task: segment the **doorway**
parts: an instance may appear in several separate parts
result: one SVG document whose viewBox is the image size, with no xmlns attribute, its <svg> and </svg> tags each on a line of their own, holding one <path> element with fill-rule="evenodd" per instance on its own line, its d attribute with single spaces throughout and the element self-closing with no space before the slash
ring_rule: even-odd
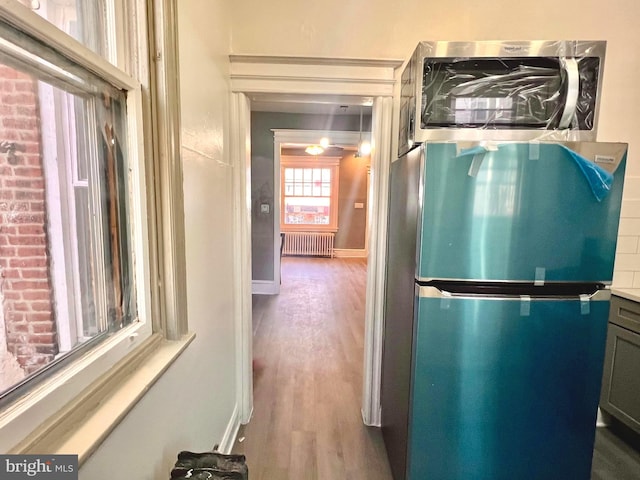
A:
<svg viewBox="0 0 640 480">
<path fill-rule="evenodd" d="M 246 185 L 247 173 L 250 167 L 250 95 L 270 95 L 282 101 L 332 98 L 334 103 L 342 103 L 343 97 L 366 96 L 373 98 L 372 115 L 372 142 L 373 146 L 371 174 L 371 219 L 368 245 L 369 259 L 366 287 L 363 382 L 361 410 L 363 422 L 368 425 L 379 425 L 379 388 L 381 348 L 381 319 L 384 279 L 384 246 L 386 235 L 383 223 L 379 219 L 386 219 L 386 207 L 388 183 L 388 164 L 391 159 L 391 132 L 395 70 L 402 65 L 401 61 L 273 57 L 231 56 L 231 82 L 232 92 L 231 113 L 232 136 L 231 143 L 235 177 L 237 214 L 235 233 L 240 255 L 237 260 L 235 281 L 237 296 L 235 300 L 237 316 L 237 363 L 240 367 L 238 374 L 238 418 L 241 423 L 248 423 L 252 413 L 251 320 L 251 265 L 249 259 L 251 255 L 250 228 L 251 205 L 250 192 Z"/>
<path fill-rule="evenodd" d="M 273 229 L 270 233 L 273 237 L 273 286 L 270 292 L 259 291 L 264 284 L 256 282 L 256 265 L 268 249 L 260 244 L 265 238 L 256 231 L 252 231 L 252 257 L 254 265 L 254 293 L 277 293 L 279 289 L 280 251 L 284 239 L 286 254 L 327 254 L 331 256 L 366 257 L 368 252 L 369 222 L 371 218 L 371 195 L 369 179 L 371 164 L 371 154 L 363 149 L 370 144 L 370 131 L 362 131 L 370 128 L 370 107 L 368 107 L 368 117 L 363 127 L 359 126 L 359 116 L 343 114 L 335 117 L 329 115 L 296 115 L 289 113 L 279 125 L 310 126 L 314 116 L 317 124 L 324 124 L 331 128 L 323 130 L 298 130 L 275 128 L 264 129 L 273 140 L 273 161 L 257 152 L 252 153 L 252 195 L 253 200 L 252 220 L 257 223 L 264 222 L 264 216 L 259 212 L 263 204 L 254 199 L 262 198 L 266 183 L 264 176 L 256 178 L 254 174 L 265 160 L 272 169 L 267 175 L 272 175 L 272 188 L 267 186 L 266 191 L 273 190 Z M 257 111 L 253 116 L 255 125 L 260 123 L 256 117 L 267 118 L 267 122 L 283 120 Z M 323 150 L 313 156 L 304 150 L 310 147 Z M 317 252 L 318 240 L 330 250 Z M 313 239 L 310 252 L 305 251 L 305 243 Z M 361 128 L 364 130 L 336 130 L 336 127 L 347 128 Z M 314 232 L 310 239 L 304 232 Z M 259 136 L 259 129 L 254 128 L 254 134 Z M 313 175 L 325 175 L 315 179 Z M 285 178 L 287 173 L 291 175 L 290 179 Z M 323 141 L 326 147 L 319 147 Z M 280 208 L 284 203 L 285 211 Z"/>
<path fill-rule="evenodd" d="M 301 270 L 306 265 L 311 276 L 319 272 L 320 265 L 337 268 L 357 258 L 365 279 L 356 295 L 365 298 L 367 245 L 368 241 L 370 149 L 371 106 L 354 105 L 302 104 L 269 102 L 265 105 L 260 100 L 251 99 L 251 117 L 252 275 L 254 347 L 263 311 L 283 302 L 297 289 L 297 282 L 307 285 Z M 281 273 L 291 272 L 292 265 L 297 265 L 291 278 L 282 278 Z M 326 322 L 320 322 L 317 335 L 322 336 L 327 333 L 322 327 Z M 327 276 L 316 276 L 316 282 L 330 281 Z M 363 331 L 364 309 L 358 327 Z M 363 354 L 360 350 L 360 368 L 361 372 Z M 321 301 L 334 302 L 334 298 L 325 298 Z M 312 299 L 318 292 L 307 292 Z M 361 373 L 357 385 L 362 388 Z M 282 298 L 265 298 L 277 294 Z M 285 265 L 281 268 L 282 252 Z"/>
</svg>

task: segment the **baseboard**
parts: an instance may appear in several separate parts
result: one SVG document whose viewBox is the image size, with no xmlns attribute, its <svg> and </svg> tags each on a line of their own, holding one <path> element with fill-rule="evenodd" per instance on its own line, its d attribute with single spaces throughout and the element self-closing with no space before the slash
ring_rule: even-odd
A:
<svg viewBox="0 0 640 480">
<path fill-rule="evenodd" d="M 239 430 L 240 424 L 239 412 L 238 405 L 236 404 L 233 411 L 232 415 L 226 428 L 223 436 L 218 446 L 218 450 L 220 453 L 227 454 L 231 453 Z"/>
<path fill-rule="evenodd" d="M 259 280 L 252 280 L 252 294 L 275 295 L 279 293 L 279 289 L 277 284 L 273 281 Z"/>
<path fill-rule="evenodd" d="M 597 412 L 596 425 L 598 427 L 607 427 L 611 425 L 611 414 L 598 408 Z"/>
<path fill-rule="evenodd" d="M 338 258 L 366 258 L 368 255 L 368 251 L 365 249 L 340 249 L 334 248 L 334 256 Z"/>
<path fill-rule="evenodd" d="M 368 418 L 368 416 L 364 409 L 361 409 L 361 417 L 364 425 L 372 427 L 381 427 L 381 408 L 377 412 L 373 412 L 371 418 Z"/>
</svg>

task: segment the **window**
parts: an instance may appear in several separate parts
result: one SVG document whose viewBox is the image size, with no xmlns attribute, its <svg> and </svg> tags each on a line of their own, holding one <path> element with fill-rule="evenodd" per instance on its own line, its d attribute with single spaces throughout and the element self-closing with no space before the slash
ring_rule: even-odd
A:
<svg viewBox="0 0 640 480">
<path fill-rule="evenodd" d="M 108 41 L 108 34 L 107 29 L 108 23 L 107 18 L 114 15 L 114 3 L 106 0 L 23 0 L 22 3 L 29 7 L 36 13 L 96 53 L 108 60 L 115 58 L 113 50 L 113 43 Z"/>
<path fill-rule="evenodd" d="M 281 183 L 282 187 L 281 202 L 281 230 L 286 232 L 295 230 L 314 231 L 337 231 L 337 211 L 339 158 L 325 157 L 282 157 L 281 164 Z"/>
<path fill-rule="evenodd" d="M 0 76 L 4 107 L 0 136 L 7 152 L 0 161 L 0 179 L 2 202 L 0 218 L 0 291 L 4 329 L 0 334 L 5 359 L 13 366 L 11 377 L 2 379 L 0 395 L 23 383 L 15 376 L 31 379 L 49 365 L 88 342 L 131 323 L 136 314 L 129 249 L 127 165 L 121 139 L 125 137 L 125 94 L 100 80 L 87 74 L 83 82 L 68 84 L 23 63 L 27 52 L 14 44 L 6 44 L 0 51 Z"/>
<path fill-rule="evenodd" d="M 27 3 L 30 10 L 16 1 L 0 6 L 0 243 L 0 366 L 0 450 L 7 451 L 120 361 L 147 343 L 152 333 L 148 222 L 146 178 L 142 133 L 142 85 L 113 64 L 127 40 L 116 32 L 137 32 L 116 27 L 112 13 L 125 7 L 120 0 L 40 0 Z"/>
</svg>

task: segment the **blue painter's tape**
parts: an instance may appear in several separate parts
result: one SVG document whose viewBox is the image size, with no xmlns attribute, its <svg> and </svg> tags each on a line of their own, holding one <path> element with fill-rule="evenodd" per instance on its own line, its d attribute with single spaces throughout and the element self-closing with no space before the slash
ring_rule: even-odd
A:
<svg viewBox="0 0 640 480">
<path fill-rule="evenodd" d="M 570 149 L 564 145 L 560 145 L 570 156 L 576 163 L 587 180 L 594 195 L 598 201 L 602 201 L 608 194 L 613 183 L 613 175 L 592 162 L 591 162 Z"/>
</svg>

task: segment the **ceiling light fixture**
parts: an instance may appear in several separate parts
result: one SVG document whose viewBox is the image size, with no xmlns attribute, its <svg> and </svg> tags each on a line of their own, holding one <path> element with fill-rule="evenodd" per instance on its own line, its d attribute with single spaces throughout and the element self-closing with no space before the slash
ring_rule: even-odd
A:
<svg viewBox="0 0 640 480">
<path fill-rule="evenodd" d="M 319 155 L 324 152 L 324 148 L 323 148 L 319 145 L 309 145 L 305 150 L 305 152 L 311 155 Z"/>
<path fill-rule="evenodd" d="M 354 158 L 360 158 L 360 157 L 369 155 L 371 152 L 371 144 L 367 141 L 363 142 L 362 138 L 363 118 L 363 111 L 361 105 L 360 110 L 360 122 L 359 137 L 358 148 Z"/>
<path fill-rule="evenodd" d="M 327 137 L 323 137 L 320 141 L 320 146 L 325 149 L 329 147 L 330 143 L 329 139 Z"/>
</svg>

